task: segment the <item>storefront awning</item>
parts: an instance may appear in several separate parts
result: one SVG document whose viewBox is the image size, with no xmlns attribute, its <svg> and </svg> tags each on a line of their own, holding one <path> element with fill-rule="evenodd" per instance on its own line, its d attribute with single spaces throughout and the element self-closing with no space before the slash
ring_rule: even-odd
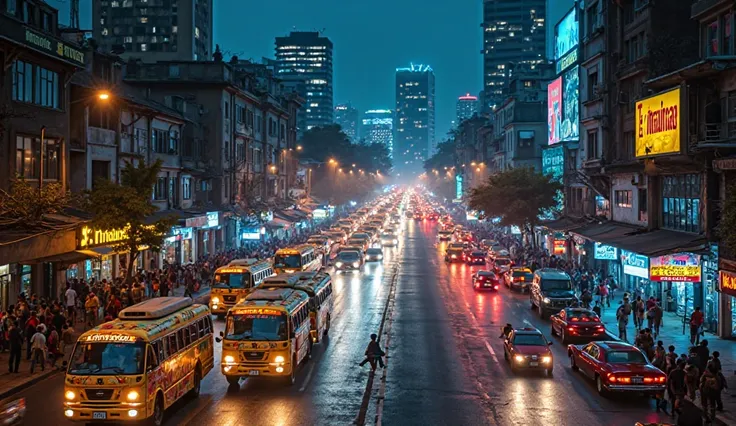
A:
<svg viewBox="0 0 736 426">
<path fill-rule="evenodd" d="M 274 229 L 289 228 L 292 224 L 292 222 L 279 218 L 274 217 L 274 219 L 270 221 L 265 224 L 266 228 Z"/>
<path fill-rule="evenodd" d="M 96 258 L 113 254 L 116 254 L 111 247 L 97 247 L 89 249 L 81 250 L 77 250 L 77 252 L 86 255 L 87 257 Z"/>
<path fill-rule="evenodd" d="M 607 240 L 612 240 L 621 238 L 633 234 L 644 232 L 644 228 L 638 227 L 631 225 L 608 221 L 603 223 L 597 222 L 591 223 L 570 231 L 572 233 L 588 239 L 595 242 L 606 243 Z"/>
<path fill-rule="evenodd" d="M 566 232 L 586 225 L 586 222 L 584 220 L 567 217 L 563 217 L 556 220 L 545 222 L 540 223 L 539 226 L 545 227 L 553 231 L 562 232 Z"/>
<path fill-rule="evenodd" d="M 685 252 L 696 253 L 702 253 L 708 250 L 708 246 L 707 239 L 703 236 L 661 229 L 648 232 L 625 235 L 611 238 L 602 236 L 598 237 L 597 241 L 606 244 L 635 253 L 650 257 L 662 256 L 669 254 Z"/>
</svg>

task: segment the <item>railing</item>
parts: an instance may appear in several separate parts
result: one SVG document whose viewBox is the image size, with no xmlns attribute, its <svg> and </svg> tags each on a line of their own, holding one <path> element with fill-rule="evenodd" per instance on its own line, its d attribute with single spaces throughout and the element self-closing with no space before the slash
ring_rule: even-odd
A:
<svg viewBox="0 0 736 426">
<path fill-rule="evenodd" d="M 706 143 L 712 142 L 716 142 L 722 139 L 722 131 L 723 123 L 706 123 L 702 125 L 701 133 L 702 141 Z"/>
</svg>

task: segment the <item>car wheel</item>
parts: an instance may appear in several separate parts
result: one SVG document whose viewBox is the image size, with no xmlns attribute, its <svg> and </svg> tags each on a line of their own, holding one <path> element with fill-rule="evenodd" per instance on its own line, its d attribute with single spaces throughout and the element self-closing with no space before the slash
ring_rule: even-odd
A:
<svg viewBox="0 0 736 426">
<path fill-rule="evenodd" d="M 598 393 L 602 396 L 606 396 L 608 392 L 607 391 L 603 384 L 603 382 L 600 376 L 596 376 L 596 386 Z"/>
<path fill-rule="evenodd" d="M 553 368 L 550 368 L 546 370 L 547 377 L 548 376 L 553 376 Z"/>
<path fill-rule="evenodd" d="M 161 395 L 157 395 L 155 400 L 153 412 L 152 416 L 149 418 L 147 423 L 152 426 L 159 426 L 163 425 L 164 419 L 164 413 L 165 413 L 164 409 L 163 400 Z"/>
<path fill-rule="evenodd" d="M 286 386 L 293 386 L 296 380 L 295 376 L 296 376 L 297 363 L 297 359 L 295 355 L 292 359 L 292 362 L 290 375 L 285 378 L 285 382 Z"/>
<path fill-rule="evenodd" d="M 579 369 L 576 363 L 575 359 L 574 354 L 570 353 L 569 356 L 571 369 L 574 371 L 578 371 Z"/>
<path fill-rule="evenodd" d="M 190 394 L 192 398 L 196 398 L 200 396 L 201 388 L 201 382 L 202 374 L 201 372 L 202 370 L 200 365 L 197 365 L 195 370 L 193 387 L 190 392 Z"/>
</svg>

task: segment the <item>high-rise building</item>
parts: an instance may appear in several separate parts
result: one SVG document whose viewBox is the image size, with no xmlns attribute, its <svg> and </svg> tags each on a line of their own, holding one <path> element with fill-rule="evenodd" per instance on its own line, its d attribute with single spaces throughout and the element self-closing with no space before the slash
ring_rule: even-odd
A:
<svg viewBox="0 0 736 426">
<path fill-rule="evenodd" d="M 358 127 L 359 115 L 358 110 L 348 103 L 349 104 L 338 104 L 335 108 L 335 123 L 341 126 L 343 133 L 354 143 L 358 141 Z"/>
<path fill-rule="evenodd" d="M 284 85 L 297 92 L 306 101 L 300 112 L 297 122 L 299 134 L 314 127 L 333 124 L 333 63 L 332 59 L 333 49 L 333 44 L 327 37 L 323 37 L 317 32 L 291 32 L 288 36 L 276 38 L 276 59 L 277 75 L 282 81 Z"/>
<path fill-rule="evenodd" d="M 92 1 L 93 27 L 93 35 L 103 52 L 124 52 L 120 55 L 126 59 L 132 57 L 140 59 L 144 62 L 209 60 L 214 52 L 213 47 L 213 0 L 179 0 L 173 5 L 168 2 L 135 2 L 127 1 Z"/>
<path fill-rule="evenodd" d="M 386 109 L 377 109 L 373 110 L 369 110 L 364 113 L 362 121 L 361 136 L 367 143 L 380 143 L 386 145 L 392 158 L 393 158 L 393 111 Z"/>
<path fill-rule="evenodd" d="M 408 67 L 396 69 L 396 97 L 394 149 L 394 167 L 399 174 L 411 176 L 421 173 L 424 161 L 433 155 L 436 147 L 435 136 L 435 78 L 432 68 L 428 65 L 412 64 Z"/>
<path fill-rule="evenodd" d="M 468 94 L 459 97 L 457 102 L 456 111 L 456 123 L 458 124 L 467 119 L 477 114 L 478 108 L 478 98 L 474 96 Z"/>
<path fill-rule="evenodd" d="M 488 111 L 499 105 L 504 99 L 503 89 L 509 76 L 509 63 L 517 66 L 526 66 L 532 69 L 545 60 L 546 0 L 484 0 L 483 15 L 483 51 L 484 97 L 481 108 L 484 111 Z"/>
</svg>

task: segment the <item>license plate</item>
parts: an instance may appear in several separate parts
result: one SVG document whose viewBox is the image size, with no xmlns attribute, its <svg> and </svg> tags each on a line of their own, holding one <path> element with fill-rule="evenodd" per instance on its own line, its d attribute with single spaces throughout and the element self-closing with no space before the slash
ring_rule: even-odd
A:
<svg viewBox="0 0 736 426">
<path fill-rule="evenodd" d="M 249 370 L 249 373 L 247 373 L 251 376 L 257 376 L 261 373 L 260 372 L 259 370 Z"/>
<path fill-rule="evenodd" d="M 643 383 L 643 378 L 639 377 L 633 377 L 632 379 L 632 383 L 637 384 L 639 384 Z"/>
<path fill-rule="evenodd" d="M 96 420 L 105 420 L 107 417 L 107 413 L 105 412 L 93 412 L 92 418 Z"/>
<path fill-rule="evenodd" d="M 530 367 L 536 367 L 540 364 L 537 362 L 531 362 L 529 363 Z"/>
</svg>

